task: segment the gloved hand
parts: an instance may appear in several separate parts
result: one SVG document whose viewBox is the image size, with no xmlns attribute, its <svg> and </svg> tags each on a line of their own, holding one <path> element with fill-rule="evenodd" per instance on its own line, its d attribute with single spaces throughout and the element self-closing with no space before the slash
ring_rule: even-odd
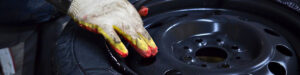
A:
<svg viewBox="0 0 300 75">
<path fill-rule="evenodd" d="M 135 8 L 126 0 L 73 0 L 70 5 L 70 8 L 68 9 L 68 13 L 74 20 L 80 24 L 80 26 L 93 32 L 98 33 L 104 36 L 104 38 L 108 41 L 110 45 L 121 57 L 125 57 L 128 56 L 128 51 L 127 49 L 120 39 L 117 33 L 118 33 L 126 39 L 136 50 L 140 55 L 146 58 L 148 57 L 155 56 L 158 52 L 156 44 L 143 26 L 143 23 L 141 18 L 139 14 Z"/>
</svg>

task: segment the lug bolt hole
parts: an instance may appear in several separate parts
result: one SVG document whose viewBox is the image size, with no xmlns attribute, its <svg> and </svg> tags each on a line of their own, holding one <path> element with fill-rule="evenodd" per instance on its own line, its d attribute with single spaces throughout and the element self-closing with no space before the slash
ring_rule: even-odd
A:
<svg viewBox="0 0 300 75">
<path fill-rule="evenodd" d="M 189 47 L 187 46 L 182 47 L 185 49 L 189 49 Z"/>
<path fill-rule="evenodd" d="M 207 65 L 205 64 L 201 64 L 201 67 L 207 67 Z"/>
<path fill-rule="evenodd" d="M 217 42 L 222 42 L 222 40 L 220 39 L 216 39 Z"/>
<path fill-rule="evenodd" d="M 232 46 L 231 49 L 236 50 L 240 48 L 237 46 Z"/>
<path fill-rule="evenodd" d="M 196 39 L 195 41 L 199 43 L 204 41 L 202 40 L 204 39 Z"/>
<path fill-rule="evenodd" d="M 236 57 L 236 59 L 241 59 L 241 57 Z"/>
<path fill-rule="evenodd" d="M 228 64 L 222 64 L 222 66 L 220 67 L 225 68 L 230 68 L 230 65 Z"/>
<path fill-rule="evenodd" d="M 185 56 L 184 55 L 183 60 L 186 61 L 192 60 L 192 57 L 190 56 Z"/>
</svg>

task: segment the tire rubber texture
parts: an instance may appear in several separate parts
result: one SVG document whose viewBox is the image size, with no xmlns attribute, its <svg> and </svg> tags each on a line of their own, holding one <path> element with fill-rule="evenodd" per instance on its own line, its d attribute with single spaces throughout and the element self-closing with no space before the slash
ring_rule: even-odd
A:
<svg viewBox="0 0 300 75">
<path fill-rule="evenodd" d="M 54 70 L 56 75 L 121 75 L 117 71 L 113 69 L 109 61 L 106 56 L 107 56 L 105 41 L 100 35 L 93 33 L 81 28 L 75 23 L 72 20 L 66 27 L 59 38 L 57 42 L 57 48 L 54 52 L 54 62 L 53 60 L 54 66 Z"/>
</svg>

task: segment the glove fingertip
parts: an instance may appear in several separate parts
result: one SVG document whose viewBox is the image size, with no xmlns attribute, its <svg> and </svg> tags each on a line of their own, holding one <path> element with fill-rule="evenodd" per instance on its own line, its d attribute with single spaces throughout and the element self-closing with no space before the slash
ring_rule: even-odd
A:
<svg viewBox="0 0 300 75">
<path fill-rule="evenodd" d="M 156 56 L 156 55 L 158 52 L 158 48 L 156 47 L 150 47 L 152 53 L 151 54 L 152 56 Z"/>
<path fill-rule="evenodd" d="M 143 5 L 139 11 L 139 14 L 142 16 L 147 16 L 149 11 L 149 8 L 148 8 L 144 6 Z"/>
<path fill-rule="evenodd" d="M 127 49 L 126 51 L 125 49 L 126 52 L 123 51 L 125 50 L 121 50 L 117 48 L 113 47 L 112 47 L 116 52 L 116 53 L 122 57 L 122 58 L 126 58 L 128 55 Z"/>
<path fill-rule="evenodd" d="M 140 52 L 139 51 L 143 51 L 142 50 L 138 50 L 139 54 L 140 53 L 140 55 L 144 57 L 144 58 L 148 58 L 152 56 L 151 55 L 152 52 L 150 48 L 147 48 L 149 49 L 142 52 Z"/>
</svg>

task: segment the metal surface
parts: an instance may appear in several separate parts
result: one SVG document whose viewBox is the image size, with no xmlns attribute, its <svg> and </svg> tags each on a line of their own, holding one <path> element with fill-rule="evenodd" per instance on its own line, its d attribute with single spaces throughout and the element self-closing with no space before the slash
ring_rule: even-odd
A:
<svg viewBox="0 0 300 75">
<path fill-rule="evenodd" d="M 204 1 L 194 0 L 187 1 L 181 0 L 176 0 L 174 1 L 164 1 L 152 4 L 148 4 L 150 16 L 144 18 L 145 26 L 159 47 L 159 51 L 158 56 L 147 59 L 141 57 L 130 48 L 130 53 L 129 57 L 125 59 L 121 59 L 127 66 L 138 74 L 147 75 L 193 75 L 197 74 L 208 75 L 222 75 L 226 74 L 251 75 L 267 75 L 271 74 L 280 75 L 298 75 L 297 53 L 293 50 L 297 50 L 299 45 L 299 39 L 295 39 L 298 35 L 298 33 L 294 33 L 295 29 L 299 28 L 300 23 L 296 20 L 300 18 L 293 12 L 280 7 L 277 5 L 267 1 L 251 1 L 243 0 L 245 1 L 227 0 L 202 0 Z"/>
<path fill-rule="evenodd" d="M 288 43 L 284 38 L 265 25 L 258 22 L 250 21 L 252 19 L 259 19 L 259 17 L 251 16 L 240 12 L 221 9 L 184 9 L 162 14 L 145 19 L 146 23 L 150 23 L 149 26 L 159 22 L 165 23 L 158 27 L 150 28 L 148 29 L 154 39 L 157 41 L 158 46 L 160 49 L 160 53 L 156 56 L 156 60 L 151 63 L 144 66 L 135 64 L 145 63 L 142 61 L 133 61 L 136 60 L 143 60 L 140 58 L 133 58 L 137 56 L 130 58 L 128 64 L 131 68 L 139 73 L 146 74 L 154 74 L 159 75 L 164 74 L 170 70 L 176 70 L 186 75 L 199 74 L 252 74 L 250 73 L 266 74 L 273 73 L 267 70 L 270 68 L 266 68 L 269 62 L 276 61 L 275 63 L 281 63 L 281 65 L 292 69 L 283 69 L 293 74 L 297 73 L 296 67 L 288 64 L 292 63 L 296 65 L 296 59 L 290 45 Z M 288 51 L 287 56 L 285 52 L 280 53 L 280 50 Z M 247 17 L 248 20 L 238 16 L 242 16 L 242 15 Z M 277 47 L 289 48 L 287 49 L 282 49 Z M 259 72 L 259 70 L 265 70 L 265 72 Z M 154 71 L 156 72 L 149 72 L 149 70 Z M 279 41 L 273 41 L 275 40 L 281 40 Z"/>
</svg>

